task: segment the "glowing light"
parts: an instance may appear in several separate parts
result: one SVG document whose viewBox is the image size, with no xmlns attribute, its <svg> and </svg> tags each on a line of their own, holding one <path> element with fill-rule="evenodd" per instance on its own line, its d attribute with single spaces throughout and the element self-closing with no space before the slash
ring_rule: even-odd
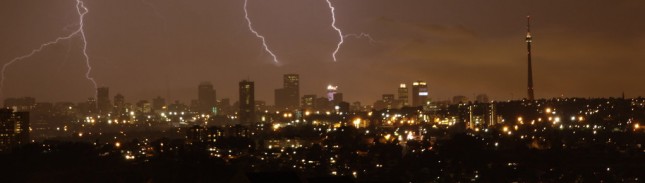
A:
<svg viewBox="0 0 645 183">
<path fill-rule="evenodd" d="M 5 72 L 8 67 L 13 64 L 19 61 L 29 58 L 38 53 L 44 50 L 45 48 L 58 43 L 61 41 L 70 39 L 78 35 L 79 35 L 83 42 L 83 48 L 82 46 L 83 55 L 85 59 L 86 65 L 88 69 L 85 75 L 86 79 L 90 80 L 94 86 L 94 88 L 97 88 L 97 83 L 90 75 L 92 68 L 90 64 L 89 57 L 87 53 L 87 41 L 84 30 L 84 20 L 85 16 L 89 11 L 88 9 L 81 0 L 76 0 L 77 4 L 76 5 L 77 12 L 79 16 L 79 28 L 66 36 L 59 37 L 51 41 L 41 44 L 38 48 L 34 49 L 29 53 L 25 55 L 17 57 L 6 63 L 2 67 L 0 71 L 0 95 L 2 95 L 4 85 L 5 77 Z"/>
<path fill-rule="evenodd" d="M 276 123 L 275 125 L 274 123 L 272 127 L 274 131 L 279 129 L 281 127 L 280 124 Z"/>
<path fill-rule="evenodd" d="M 263 35 L 260 34 L 253 28 L 252 23 L 248 15 L 247 4 L 248 4 L 248 0 L 245 0 L 244 3 L 244 8 L 245 18 L 247 21 L 249 30 L 258 38 L 261 39 L 264 50 L 272 56 L 273 58 L 274 63 L 278 64 L 279 62 L 276 55 L 270 50 L 267 44 L 266 39 Z"/>
<path fill-rule="evenodd" d="M 362 118 L 357 118 L 353 120 L 353 124 L 354 124 L 356 128 L 359 128 L 362 120 L 360 119 Z"/>
</svg>

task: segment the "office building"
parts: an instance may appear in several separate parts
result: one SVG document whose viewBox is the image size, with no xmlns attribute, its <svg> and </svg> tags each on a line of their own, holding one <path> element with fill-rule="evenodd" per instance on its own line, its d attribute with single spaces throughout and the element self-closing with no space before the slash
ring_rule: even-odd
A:
<svg viewBox="0 0 645 183">
<path fill-rule="evenodd" d="M 101 114 L 106 114 L 110 113 L 113 107 L 113 106 L 110 101 L 109 88 L 107 87 L 101 87 L 97 88 L 97 102 L 98 112 Z"/>
<path fill-rule="evenodd" d="M 424 81 L 417 81 L 412 83 L 412 106 L 414 107 L 423 106 L 427 100 L 428 96 L 428 90 L 427 83 Z"/>
<path fill-rule="evenodd" d="M 216 98 L 216 92 L 213 87 L 213 85 L 209 82 L 203 82 L 199 84 L 198 89 L 197 111 L 201 113 L 212 113 L 215 109 L 217 103 Z"/>
<path fill-rule="evenodd" d="M 406 84 L 405 83 L 401 83 L 398 89 L 398 99 L 402 104 L 404 106 L 408 106 L 409 104 L 409 91 Z"/>
<path fill-rule="evenodd" d="M 285 74 L 283 78 L 283 88 L 277 89 L 275 91 L 275 106 L 281 109 L 295 109 L 300 106 L 299 89 L 299 75 L 295 74 Z"/>
<path fill-rule="evenodd" d="M 239 82 L 239 110 L 238 114 L 239 118 L 239 122 L 242 124 L 249 125 L 255 122 L 255 107 L 254 86 L 254 82 L 245 80 Z"/>
</svg>

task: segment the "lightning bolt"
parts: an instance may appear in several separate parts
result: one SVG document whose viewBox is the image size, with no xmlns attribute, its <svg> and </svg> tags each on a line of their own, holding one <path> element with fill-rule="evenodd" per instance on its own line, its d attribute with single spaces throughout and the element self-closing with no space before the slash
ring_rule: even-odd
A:
<svg viewBox="0 0 645 183">
<path fill-rule="evenodd" d="M 332 28 L 336 30 L 340 38 L 336 48 L 332 55 L 335 62 L 337 60 L 336 56 L 340 49 L 340 48 L 344 42 L 344 37 L 345 37 L 342 32 L 342 30 L 337 27 L 336 26 L 335 8 L 332 4 L 330 0 L 326 0 L 327 3 L 330 9 L 332 17 L 332 22 L 331 24 Z"/>
<path fill-rule="evenodd" d="M 349 34 L 343 35 L 342 30 L 336 26 L 336 21 L 335 8 L 331 2 L 331 0 L 326 0 L 327 3 L 331 13 L 332 21 L 331 25 L 333 29 L 337 32 L 339 37 L 339 41 L 332 55 L 333 59 L 336 63 L 337 59 L 336 55 L 338 54 L 338 53 L 341 47 L 344 43 L 344 38 L 353 37 L 358 39 L 362 38 L 366 38 L 370 40 L 371 43 L 375 42 L 370 35 L 365 33 L 355 34 Z"/>
<path fill-rule="evenodd" d="M 247 21 L 249 30 L 258 38 L 261 39 L 264 50 L 268 53 L 273 57 L 273 61 L 277 64 L 279 64 L 279 62 L 276 55 L 270 50 L 267 44 L 266 39 L 265 37 L 261 35 L 253 28 L 252 23 L 249 17 L 247 8 L 248 0 L 245 0 L 244 3 L 244 8 L 245 18 Z"/>
<path fill-rule="evenodd" d="M 358 34 L 347 34 L 343 37 L 345 38 L 354 37 L 352 38 L 361 39 L 368 39 L 370 43 L 375 43 L 376 41 L 372 38 L 370 34 L 365 33 L 362 33 Z"/>
<path fill-rule="evenodd" d="M 77 3 L 76 6 L 77 13 L 79 14 L 79 28 L 66 36 L 59 37 L 52 41 L 46 42 L 40 45 L 38 48 L 34 49 L 29 53 L 25 55 L 17 57 L 11 60 L 3 65 L 0 71 L 0 94 L 1 96 L 4 88 L 5 74 L 6 69 L 11 65 L 22 60 L 29 58 L 38 53 L 43 51 L 46 48 L 50 46 L 58 43 L 65 40 L 68 40 L 76 36 L 80 36 L 83 42 L 82 48 L 83 54 L 87 68 L 87 73 L 86 71 L 85 76 L 97 89 L 97 84 L 95 80 L 90 75 L 92 69 L 87 51 L 87 41 L 84 30 L 84 20 L 85 16 L 89 11 L 87 7 L 84 4 L 82 0 L 76 0 Z"/>
</svg>

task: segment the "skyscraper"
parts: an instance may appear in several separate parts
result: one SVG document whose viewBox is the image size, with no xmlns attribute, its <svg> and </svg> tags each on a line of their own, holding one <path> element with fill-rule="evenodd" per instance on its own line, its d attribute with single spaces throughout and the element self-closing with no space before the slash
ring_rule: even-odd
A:
<svg viewBox="0 0 645 183">
<path fill-rule="evenodd" d="M 114 111 L 118 114 L 122 114 L 125 113 L 125 99 L 123 95 L 119 94 L 118 94 L 114 96 L 114 109 L 117 111 Z"/>
<path fill-rule="evenodd" d="M 300 103 L 299 98 L 299 75 L 297 74 L 285 74 L 283 77 L 283 83 L 285 91 L 286 98 L 285 98 L 287 102 L 286 103 L 287 107 L 294 108 L 298 108 Z"/>
<path fill-rule="evenodd" d="M 398 89 L 398 100 L 401 101 L 403 106 L 408 106 L 409 104 L 409 102 L 408 95 L 409 97 L 407 85 L 405 83 L 401 83 Z"/>
<path fill-rule="evenodd" d="M 421 106 L 424 105 L 427 100 L 428 93 L 428 89 L 427 84 L 425 81 L 417 81 L 412 83 L 412 106 L 415 107 Z"/>
<path fill-rule="evenodd" d="M 211 113 L 214 109 L 216 106 L 216 92 L 213 87 L 213 85 L 209 82 L 203 82 L 199 84 L 198 89 L 198 112 L 203 113 Z"/>
<path fill-rule="evenodd" d="M 528 54 L 527 52 L 528 58 L 528 100 L 534 100 L 533 80 L 532 71 L 531 49 L 532 37 L 530 33 L 530 16 L 527 16 L 527 33 L 526 38 L 527 48 Z"/>
<path fill-rule="evenodd" d="M 283 88 L 277 89 L 275 91 L 275 106 L 282 109 L 286 108 L 293 109 L 300 107 L 299 88 L 299 75 L 295 74 L 285 74 L 283 78 Z"/>
<path fill-rule="evenodd" d="M 97 89 L 97 106 L 100 114 L 105 114 L 110 113 L 113 106 L 110 101 L 109 97 L 109 88 L 107 87 L 100 87 L 98 88 Z"/>
<path fill-rule="evenodd" d="M 239 119 L 240 123 L 249 125 L 254 122 L 255 122 L 255 109 L 254 86 L 254 82 L 245 80 L 239 82 Z"/>
</svg>

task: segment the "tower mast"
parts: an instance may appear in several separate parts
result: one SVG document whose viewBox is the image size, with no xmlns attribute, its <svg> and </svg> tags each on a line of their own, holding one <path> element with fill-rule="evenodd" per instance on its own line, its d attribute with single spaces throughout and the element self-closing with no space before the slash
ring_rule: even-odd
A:
<svg viewBox="0 0 645 183">
<path fill-rule="evenodd" d="M 532 37 L 530 31 L 530 16 L 527 16 L 527 32 L 526 39 L 527 47 L 528 55 L 527 53 L 528 59 L 528 100 L 534 100 L 533 80 L 532 71 L 531 49 Z"/>
</svg>

